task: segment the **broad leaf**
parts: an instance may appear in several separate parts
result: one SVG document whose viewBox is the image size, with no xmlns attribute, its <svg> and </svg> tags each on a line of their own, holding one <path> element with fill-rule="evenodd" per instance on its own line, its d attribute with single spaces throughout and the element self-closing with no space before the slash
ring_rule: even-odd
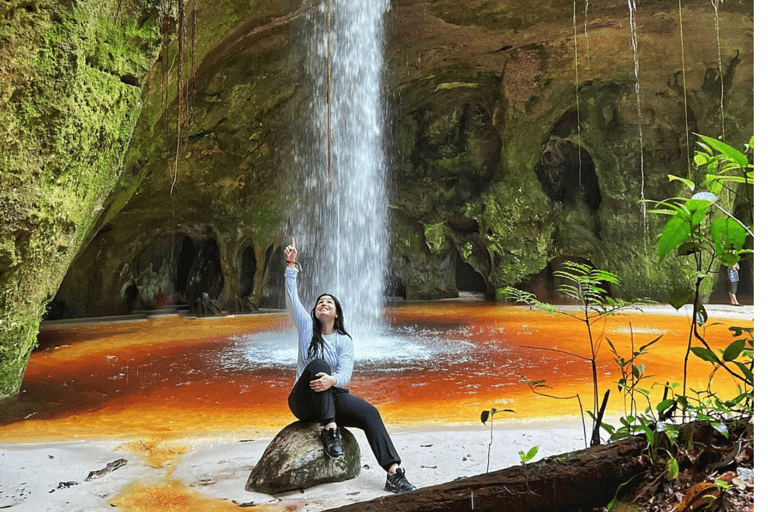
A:
<svg viewBox="0 0 768 512">
<path fill-rule="evenodd" d="M 689 241 L 690 242 L 685 242 L 678 247 L 677 254 L 679 256 L 685 256 L 693 254 L 701 251 L 700 247 L 696 243 Z"/>
<path fill-rule="evenodd" d="M 715 202 L 717 199 L 716 195 L 710 192 L 701 192 L 694 194 L 692 197 L 693 200 L 702 200 L 711 202 Z"/>
<path fill-rule="evenodd" d="M 723 217 L 714 220 L 710 231 L 712 239 L 715 245 L 716 254 L 719 260 L 726 266 L 731 266 L 739 261 L 738 251 L 742 250 L 747 238 L 747 232 L 741 224 L 735 220 L 729 217 Z"/>
<path fill-rule="evenodd" d="M 747 166 L 749 162 L 746 156 L 736 149 L 716 139 L 697 134 L 701 139 L 713 149 L 732 159 L 736 163 L 743 167 Z"/>
<path fill-rule="evenodd" d="M 740 369 L 750 383 L 754 383 L 754 375 L 751 369 L 745 364 L 741 362 L 735 361 L 734 364 L 736 364 Z"/>
<path fill-rule="evenodd" d="M 689 303 L 693 298 L 694 292 L 691 288 L 683 287 L 679 288 L 672 293 L 669 298 L 669 302 L 677 311 L 683 306 Z"/>
<path fill-rule="evenodd" d="M 706 216 L 709 206 L 714 202 L 708 199 L 690 199 L 685 205 L 686 209 L 691 213 L 691 222 L 692 226 L 698 226 Z"/>
<path fill-rule="evenodd" d="M 743 352 L 745 345 L 745 340 L 738 340 L 733 342 L 724 350 L 723 355 L 723 361 L 732 361 L 736 359 Z"/>
<path fill-rule="evenodd" d="M 692 347 L 691 350 L 696 356 L 706 361 L 714 363 L 718 363 L 719 361 L 716 354 L 714 354 L 711 350 L 701 347 Z"/>
<path fill-rule="evenodd" d="M 673 175 L 668 175 L 669 180 L 670 182 L 675 181 L 679 181 L 681 182 L 685 185 L 692 191 L 694 190 L 695 186 L 694 182 L 690 180 L 680 177 Z"/>
<path fill-rule="evenodd" d="M 675 400 L 671 399 L 667 399 L 660 402 L 656 406 L 656 410 L 660 413 L 671 407 L 675 405 Z"/>
<path fill-rule="evenodd" d="M 658 253 L 661 258 L 677 247 L 691 235 L 691 226 L 689 220 L 684 218 L 678 213 L 677 213 L 669 219 L 663 228 L 658 244 Z"/>
<path fill-rule="evenodd" d="M 671 457 L 667 463 L 667 470 L 666 475 L 668 480 L 674 480 L 678 477 L 679 473 L 679 467 L 677 462 L 675 458 Z"/>
</svg>

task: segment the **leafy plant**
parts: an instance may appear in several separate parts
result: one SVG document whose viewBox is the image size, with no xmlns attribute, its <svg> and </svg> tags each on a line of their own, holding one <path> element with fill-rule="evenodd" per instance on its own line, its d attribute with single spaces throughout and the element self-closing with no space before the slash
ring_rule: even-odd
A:
<svg viewBox="0 0 768 512">
<path fill-rule="evenodd" d="M 507 412 L 514 413 L 515 411 L 511 409 L 503 409 L 499 410 L 495 408 L 491 408 L 490 410 L 483 410 L 481 414 L 481 422 L 485 425 L 490 419 L 490 441 L 488 447 L 487 465 L 486 472 L 489 472 L 491 446 L 493 441 L 493 418 L 497 412 Z"/>
<path fill-rule="evenodd" d="M 538 454 L 539 446 L 534 446 L 526 452 L 522 450 L 518 452 L 520 458 L 523 465 L 531 460 Z"/>
<path fill-rule="evenodd" d="M 512 288 L 500 289 L 501 296 L 539 308 L 569 316 L 584 323 L 589 345 L 589 355 L 587 356 L 557 349 L 544 349 L 540 347 L 525 347 L 540 350 L 548 350 L 565 353 L 590 363 L 593 389 L 593 408 L 588 413 L 593 420 L 591 446 L 600 444 L 599 430 L 603 411 L 607 402 L 608 393 L 604 395 L 602 407 L 600 403 L 600 392 L 597 367 L 597 358 L 603 338 L 595 334 L 595 325 L 599 320 L 633 305 L 620 300 L 611 298 L 607 287 L 612 284 L 619 284 L 619 279 L 615 274 L 595 268 L 590 265 L 571 261 L 565 261 L 563 270 L 554 271 L 553 275 L 562 280 L 562 284 L 558 287 L 558 291 L 568 297 L 577 301 L 580 305 L 577 310 L 562 309 L 538 301 L 533 294 Z"/>
<path fill-rule="evenodd" d="M 646 355 L 651 347 L 661 339 L 661 335 L 649 342 L 635 349 L 634 333 L 630 322 L 630 343 L 631 355 L 627 358 L 621 355 L 609 338 L 605 338 L 610 347 L 614 361 L 617 365 L 621 373 L 621 377 L 618 382 L 618 390 L 623 394 L 624 400 L 625 414 L 632 416 L 638 413 L 637 397 L 641 397 L 650 407 L 650 390 L 640 387 L 643 381 L 651 378 L 645 374 L 645 365 L 638 360 L 642 357 Z"/>
<path fill-rule="evenodd" d="M 743 152 L 715 139 L 699 135 L 698 150 L 693 161 L 701 172 L 699 190 L 693 180 L 670 175 L 670 180 L 682 182 L 692 194 L 691 198 L 676 197 L 660 201 L 652 212 L 670 216 L 664 226 L 658 240 L 658 254 L 661 261 L 673 251 L 678 257 L 693 259 L 692 284 L 674 291 L 669 298 L 670 305 L 678 309 L 689 303 L 693 305 L 692 321 L 683 369 L 683 394 L 687 391 L 688 360 L 691 354 L 715 365 L 713 372 L 723 369 L 749 389 L 753 387 L 752 367 L 744 353 L 747 340 L 735 341 L 718 357 L 697 329 L 707 323 L 708 315 L 701 299 L 701 285 L 703 280 L 711 276 L 716 263 L 730 267 L 752 251 L 748 248 L 754 235 L 752 228 L 737 218 L 720 204 L 724 198 L 733 199 L 747 205 L 748 223 L 752 222 L 754 170 L 750 158 L 754 150 L 754 138 L 750 139 Z M 704 347 L 693 347 L 693 339 L 698 340 Z M 684 399 L 680 403 L 687 406 L 688 402 Z M 742 397 L 739 403 L 748 398 Z"/>
</svg>

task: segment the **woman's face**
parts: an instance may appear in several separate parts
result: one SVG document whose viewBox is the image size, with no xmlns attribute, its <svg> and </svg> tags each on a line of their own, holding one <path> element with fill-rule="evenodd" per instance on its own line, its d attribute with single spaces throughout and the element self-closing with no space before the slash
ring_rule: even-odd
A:
<svg viewBox="0 0 768 512">
<path fill-rule="evenodd" d="M 337 316 L 337 309 L 333 298 L 327 295 L 324 295 L 319 298 L 315 307 L 315 317 L 322 321 L 325 320 L 329 320 L 333 321 Z"/>
</svg>

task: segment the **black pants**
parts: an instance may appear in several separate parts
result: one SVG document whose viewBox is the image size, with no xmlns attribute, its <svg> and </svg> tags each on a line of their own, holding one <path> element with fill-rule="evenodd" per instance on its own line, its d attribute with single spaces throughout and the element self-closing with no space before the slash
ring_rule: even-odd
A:
<svg viewBox="0 0 768 512">
<path fill-rule="evenodd" d="M 323 359 L 314 359 L 306 368 L 294 386 L 288 399 L 289 406 L 292 412 L 300 421 L 319 422 L 324 425 L 334 421 L 340 426 L 362 429 L 380 466 L 386 470 L 393 464 L 401 461 L 377 409 L 365 400 L 350 394 L 348 390 L 333 387 L 323 392 L 315 392 L 310 387 L 310 381 L 315 380 L 317 373 L 331 374 L 331 367 Z"/>
</svg>

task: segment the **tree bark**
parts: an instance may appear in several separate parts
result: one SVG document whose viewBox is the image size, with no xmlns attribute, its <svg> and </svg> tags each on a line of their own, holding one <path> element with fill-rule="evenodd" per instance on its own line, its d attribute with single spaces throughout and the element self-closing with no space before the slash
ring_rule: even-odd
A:
<svg viewBox="0 0 768 512">
<path fill-rule="evenodd" d="M 417 490 L 406 494 L 388 496 L 332 509 L 337 512 L 349 512 L 386 510 L 390 512 L 417 511 L 520 511 L 553 512 L 582 511 L 605 505 L 613 499 L 621 485 L 629 482 L 649 467 L 641 455 L 647 444 L 642 438 L 633 438 L 616 443 L 591 448 L 563 455 L 551 457 L 535 463 L 518 466 Z"/>
</svg>

